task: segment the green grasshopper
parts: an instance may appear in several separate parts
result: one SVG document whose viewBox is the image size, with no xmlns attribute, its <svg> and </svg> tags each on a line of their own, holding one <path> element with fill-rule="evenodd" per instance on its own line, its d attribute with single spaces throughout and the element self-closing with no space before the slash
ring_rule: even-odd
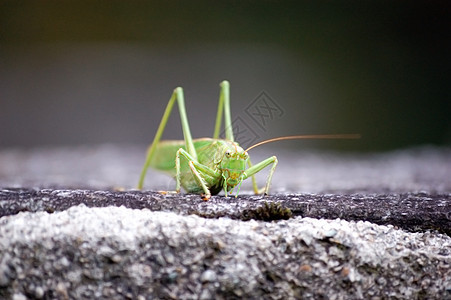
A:
<svg viewBox="0 0 451 300">
<path fill-rule="evenodd" d="M 277 156 L 272 156 L 254 165 L 250 161 L 248 151 L 253 148 L 263 144 L 280 140 L 310 138 L 356 138 L 358 135 L 329 135 L 289 136 L 270 139 L 256 144 L 244 150 L 234 139 L 230 112 L 229 81 L 223 81 L 220 85 L 220 95 L 213 138 L 206 138 L 192 139 L 185 108 L 183 90 L 180 86 L 175 89 L 169 101 L 153 141 L 147 152 L 146 159 L 139 180 L 138 189 L 142 189 L 145 177 L 149 166 L 155 169 L 166 172 L 176 179 L 176 193 L 180 192 L 181 186 L 189 193 L 201 194 L 203 200 L 209 200 L 212 195 L 216 195 L 223 189 L 226 197 L 237 187 L 236 197 L 238 195 L 242 182 L 251 176 L 254 194 L 268 194 L 273 174 L 278 163 Z M 171 112 L 175 101 L 177 101 L 180 114 L 184 140 L 174 140 L 160 141 L 162 135 Z M 254 175 L 272 164 L 264 189 L 259 189 Z M 224 120 L 225 139 L 219 138 L 223 114 Z"/>
</svg>

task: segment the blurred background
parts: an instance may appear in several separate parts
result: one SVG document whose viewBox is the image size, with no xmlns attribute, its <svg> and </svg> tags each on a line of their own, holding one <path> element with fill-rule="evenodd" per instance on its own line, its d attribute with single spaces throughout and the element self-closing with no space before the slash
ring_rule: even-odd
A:
<svg viewBox="0 0 451 300">
<path fill-rule="evenodd" d="M 230 80 L 232 112 L 238 142 L 246 145 L 276 136 L 303 134 L 361 133 L 364 137 L 357 141 L 305 141 L 281 142 L 280 147 L 323 147 L 329 149 L 361 151 L 382 151 L 422 145 L 451 145 L 451 108 L 450 97 L 451 49 L 450 5 L 445 1 L 198 1 L 0 1 L 0 148 L 18 148 L 104 144 L 147 144 L 151 142 L 173 89 L 179 85 L 184 88 L 187 111 L 193 137 L 212 136 L 220 84 L 223 79 Z M 183 139 L 177 108 L 175 109 L 163 137 L 170 139 Z"/>
</svg>

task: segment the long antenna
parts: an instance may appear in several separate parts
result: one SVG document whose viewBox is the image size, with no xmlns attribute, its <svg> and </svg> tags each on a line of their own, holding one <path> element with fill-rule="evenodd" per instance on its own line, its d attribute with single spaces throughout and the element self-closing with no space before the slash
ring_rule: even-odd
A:
<svg viewBox="0 0 451 300">
<path fill-rule="evenodd" d="M 252 149 L 261 145 L 278 141 L 286 140 L 305 139 L 358 139 L 362 136 L 359 134 L 330 134 L 328 135 L 302 135 L 286 136 L 274 138 L 262 141 L 258 143 L 251 146 L 245 150 L 246 152 Z"/>
</svg>

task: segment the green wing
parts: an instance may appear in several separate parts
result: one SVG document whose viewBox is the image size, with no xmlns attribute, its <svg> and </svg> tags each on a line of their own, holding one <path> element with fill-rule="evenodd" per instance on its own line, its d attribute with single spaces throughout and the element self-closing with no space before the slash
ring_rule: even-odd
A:
<svg viewBox="0 0 451 300">
<path fill-rule="evenodd" d="M 176 174 L 175 164 L 176 152 L 181 148 L 186 150 L 185 144 L 183 140 L 166 140 L 160 142 L 156 147 L 154 155 L 150 164 L 152 168 L 169 173 L 170 175 L 175 176 Z M 214 155 L 217 153 L 216 140 L 209 138 L 202 138 L 193 140 L 194 146 L 198 155 L 199 162 L 206 164 L 211 166 L 209 162 L 213 162 Z"/>
</svg>

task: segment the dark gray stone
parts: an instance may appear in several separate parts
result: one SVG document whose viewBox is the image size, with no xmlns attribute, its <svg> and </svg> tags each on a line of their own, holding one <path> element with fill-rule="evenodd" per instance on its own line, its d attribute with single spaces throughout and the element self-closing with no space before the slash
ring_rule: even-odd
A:
<svg viewBox="0 0 451 300">
<path fill-rule="evenodd" d="M 256 196 L 242 195 L 237 198 L 233 197 L 214 196 L 207 202 L 203 201 L 199 195 L 175 194 L 169 194 L 165 195 L 157 192 L 128 191 L 124 192 L 83 190 L 19 189 L 2 189 L 0 193 L 0 217 L 15 214 L 22 211 L 28 211 L 32 212 L 43 211 L 52 212 L 61 211 L 80 204 L 84 204 L 89 207 L 123 206 L 135 209 L 147 208 L 153 211 L 170 211 L 185 215 L 193 214 L 208 218 L 227 217 L 246 221 L 251 219 L 267 221 L 285 219 L 295 216 L 319 218 L 369 221 L 381 225 L 393 225 L 411 231 L 435 230 L 451 235 L 451 194 L 430 194 L 425 192 L 400 194 L 353 194 L 349 195 L 337 194 L 280 194 L 264 196 Z"/>
</svg>

